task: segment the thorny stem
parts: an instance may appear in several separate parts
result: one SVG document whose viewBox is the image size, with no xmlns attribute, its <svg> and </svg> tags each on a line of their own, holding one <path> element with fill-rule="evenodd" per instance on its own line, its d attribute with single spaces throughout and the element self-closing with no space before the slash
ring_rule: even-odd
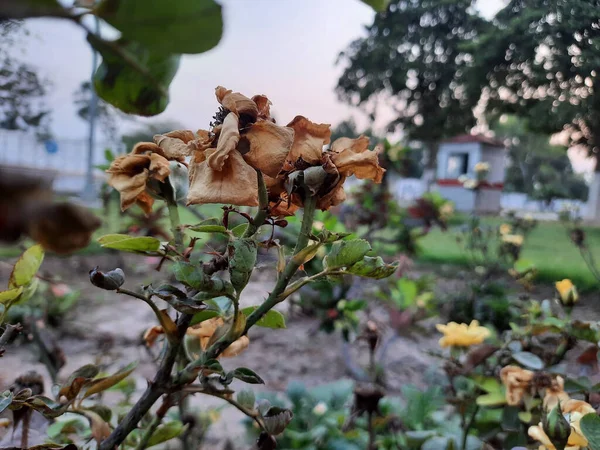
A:
<svg viewBox="0 0 600 450">
<path fill-rule="evenodd" d="M 252 237 L 258 230 L 262 226 L 266 219 L 268 214 L 268 194 L 264 179 L 261 171 L 257 170 L 259 207 L 256 214 L 252 221 L 249 224 L 243 236 L 245 238 Z"/>
<path fill-rule="evenodd" d="M 186 314 L 181 314 L 177 321 L 177 343 L 167 343 L 167 350 L 158 370 L 154 378 L 149 384 L 146 390 L 138 401 L 119 424 L 107 439 L 106 439 L 98 446 L 98 450 L 113 450 L 120 445 L 136 426 L 140 420 L 150 409 L 159 398 L 168 390 L 171 380 L 172 371 L 178 354 L 180 349 L 180 343 L 183 338 L 192 319 L 192 315 Z"/>
</svg>

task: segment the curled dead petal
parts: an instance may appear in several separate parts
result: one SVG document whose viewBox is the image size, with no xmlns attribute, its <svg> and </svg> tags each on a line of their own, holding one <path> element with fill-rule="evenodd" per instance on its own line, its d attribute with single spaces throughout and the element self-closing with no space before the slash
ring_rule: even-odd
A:
<svg viewBox="0 0 600 450">
<path fill-rule="evenodd" d="M 264 95 L 256 95 L 252 97 L 252 101 L 256 104 L 258 111 L 258 119 L 271 120 L 270 111 L 270 107 L 273 103 Z"/>
<path fill-rule="evenodd" d="M 293 166 L 299 158 L 310 164 L 316 164 L 320 162 L 322 155 L 324 145 L 329 144 L 331 135 L 330 124 L 318 124 L 314 123 L 302 116 L 296 116 L 287 126 L 292 128 L 295 132 L 293 145 L 288 155 L 287 161 Z"/>
<path fill-rule="evenodd" d="M 225 108 L 239 116 L 243 114 L 250 117 L 253 121 L 257 119 L 258 115 L 258 108 L 255 102 L 249 98 L 238 92 L 233 92 L 219 85 L 215 90 L 215 92 L 218 102 Z"/>
<path fill-rule="evenodd" d="M 281 217 L 292 216 L 299 208 L 299 206 L 291 202 L 291 199 L 289 199 L 287 193 L 283 192 L 276 196 L 269 201 L 269 214 L 274 217 Z"/>
<path fill-rule="evenodd" d="M 131 175 L 125 172 L 121 173 L 109 172 L 109 176 L 107 183 L 120 193 L 121 201 L 121 210 L 124 211 L 135 204 L 139 196 L 143 194 L 145 191 L 149 175 L 148 169 L 142 169 L 142 171 L 135 175 Z M 150 206 L 153 202 L 153 199 Z"/>
<path fill-rule="evenodd" d="M 150 328 L 145 332 L 143 338 L 146 343 L 147 347 L 152 347 L 158 338 L 160 336 L 164 334 L 164 330 L 162 326 L 157 325 Z"/>
<path fill-rule="evenodd" d="M 192 151 L 204 151 L 212 146 L 215 139 L 215 135 L 206 130 L 199 129 L 196 133 L 198 137 L 194 140 L 189 142 L 188 145 Z"/>
<path fill-rule="evenodd" d="M 368 150 L 369 138 L 362 136 L 356 139 L 342 138 L 336 140 L 333 144 L 330 154 L 331 160 L 339 172 L 344 176 L 348 177 L 353 175 L 360 179 L 368 179 L 377 183 L 381 183 L 385 170 L 379 164 L 377 152 Z"/>
<path fill-rule="evenodd" d="M 318 199 L 316 207 L 321 210 L 325 211 L 344 202 L 346 199 L 346 194 L 343 188 L 344 177 L 343 176 L 339 183 L 329 192 L 323 196 Z"/>
<path fill-rule="evenodd" d="M 144 191 L 139 195 L 138 196 L 136 200 L 136 204 L 143 210 L 146 215 L 148 215 L 152 212 L 152 208 L 154 203 L 154 199 L 148 192 Z"/>
<path fill-rule="evenodd" d="M 244 351 L 249 345 L 250 341 L 248 337 L 244 335 L 239 338 L 235 341 L 228 347 L 222 352 L 221 356 L 226 357 L 233 357 L 238 355 Z"/>
<path fill-rule="evenodd" d="M 166 157 L 164 152 L 162 148 L 153 142 L 140 142 L 135 145 L 130 154 L 124 156 L 137 155 L 148 155 L 154 153 L 156 153 L 164 157 Z"/>
<path fill-rule="evenodd" d="M 189 169 L 190 185 L 187 200 L 188 205 L 213 203 L 243 206 L 258 206 L 258 199 L 257 175 L 255 170 L 244 161 L 242 156 L 238 151 L 231 152 L 230 156 L 225 160 L 222 170 L 213 170 L 209 163 L 213 149 L 206 150 L 207 160 L 199 163 L 192 162 Z"/>
<path fill-rule="evenodd" d="M 369 143 L 370 141 L 368 137 L 362 135 L 355 139 L 346 137 L 342 137 L 337 139 L 333 142 L 331 146 L 330 151 L 335 153 L 339 153 L 347 149 L 349 149 L 356 153 L 361 153 L 368 150 Z"/>
<path fill-rule="evenodd" d="M 279 126 L 270 121 L 260 120 L 253 124 L 248 131 L 244 133 L 240 140 L 238 148 L 243 155 L 245 161 L 254 168 L 259 170 L 268 176 L 274 178 L 278 175 L 291 148 L 294 140 L 294 131 L 292 128 Z"/>
<path fill-rule="evenodd" d="M 149 168 L 150 162 L 150 157 L 146 154 L 133 154 L 133 153 L 118 157 L 112 162 L 109 168 L 106 172 L 110 174 L 123 174 L 132 176 L 138 174 L 144 170 Z"/>
<path fill-rule="evenodd" d="M 149 177 L 150 177 L 159 181 L 163 182 L 170 173 L 170 165 L 168 160 L 157 153 L 150 154 Z"/>
<path fill-rule="evenodd" d="M 155 135 L 153 138 L 154 142 L 162 149 L 166 158 L 170 160 L 175 160 L 182 161 L 189 155 L 193 148 L 189 143 L 195 140 L 193 132 L 186 130 L 177 130 L 161 135 Z"/>
<path fill-rule="evenodd" d="M 68 254 L 86 247 L 90 242 L 93 232 L 101 226 L 101 220 L 86 208 L 69 203 L 53 203 L 38 208 L 33 214 L 28 224 L 27 232 L 32 239 L 41 244 L 44 249 L 60 254 Z"/>
<path fill-rule="evenodd" d="M 232 151 L 236 149 L 240 138 L 238 126 L 239 126 L 239 117 L 233 113 L 229 113 L 224 120 L 222 129 L 219 136 L 216 151 L 211 152 L 210 156 L 207 156 L 208 165 L 215 171 L 221 171 L 227 159 Z"/>
</svg>

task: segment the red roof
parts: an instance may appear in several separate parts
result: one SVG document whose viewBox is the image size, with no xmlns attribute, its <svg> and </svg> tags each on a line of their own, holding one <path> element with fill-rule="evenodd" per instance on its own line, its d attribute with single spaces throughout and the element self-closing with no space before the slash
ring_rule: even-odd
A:
<svg viewBox="0 0 600 450">
<path fill-rule="evenodd" d="M 480 143 L 492 146 L 505 148 L 505 147 L 503 142 L 483 135 L 479 135 L 463 134 L 442 141 L 442 143 Z"/>
</svg>

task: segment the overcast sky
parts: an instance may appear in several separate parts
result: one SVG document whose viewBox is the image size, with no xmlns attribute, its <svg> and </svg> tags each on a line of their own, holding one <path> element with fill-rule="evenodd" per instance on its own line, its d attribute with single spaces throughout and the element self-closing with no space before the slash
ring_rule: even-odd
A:
<svg viewBox="0 0 600 450">
<path fill-rule="evenodd" d="M 353 114 L 361 122 L 361 113 L 338 101 L 334 88 L 342 68 L 335 66 L 336 57 L 351 41 L 363 34 L 363 27 L 371 22 L 374 14 L 371 9 L 358 0 L 218 0 L 223 6 L 225 27 L 222 40 L 214 50 L 195 56 L 184 56 L 179 71 L 170 87 L 171 101 L 166 111 L 152 120 L 174 120 L 193 130 L 206 127 L 217 106 L 213 90 L 218 84 L 249 95 L 260 93 L 265 94 L 274 102 L 274 114 L 282 124 L 299 113 L 314 121 L 336 124 Z M 81 30 L 66 21 L 46 19 L 34 19 L 26 22 L 30 35 L 17 55 L 38 68 L 41 74 L 52 82 L 47 102 L 52 111 L 52 130 L 57 137 L 68 138 L 84 137 L 87 132 L 86 124 L 76 116 L 73 104 L 73 93 L 84 79 L 89 77 L 92 67 L 92 54 Z M 503 0 L 479 0 L 478 7 L 484 16 L 491 17 L 503 4 Z M 125 124 L 122 129 L 133 127 Z"/>
</svg>

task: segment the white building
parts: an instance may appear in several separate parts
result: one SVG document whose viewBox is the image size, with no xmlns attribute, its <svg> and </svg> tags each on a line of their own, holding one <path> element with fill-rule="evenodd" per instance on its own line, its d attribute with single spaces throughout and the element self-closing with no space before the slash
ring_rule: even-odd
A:
<svg viewBox="0 0 600 450">
<path fill-rule="evenodd" d="M 508 154 L 503 143 L 494 139 L 479 135 L 460 135 L 442 142 L 439 147 L 437 158 L 436 184 L 442 196 L 454 202 L 456 210 L 468 212 L 489 213 L 499 212 L 501 208 L 501 200 Z M 487 162 L 491 168 L 484 183 L 481 183 L 478 192 L 464 188 L 459 178 L 463 176 L 470 178 L 475 178 L 475 165 L 480 162 Z"/>
</svg>

